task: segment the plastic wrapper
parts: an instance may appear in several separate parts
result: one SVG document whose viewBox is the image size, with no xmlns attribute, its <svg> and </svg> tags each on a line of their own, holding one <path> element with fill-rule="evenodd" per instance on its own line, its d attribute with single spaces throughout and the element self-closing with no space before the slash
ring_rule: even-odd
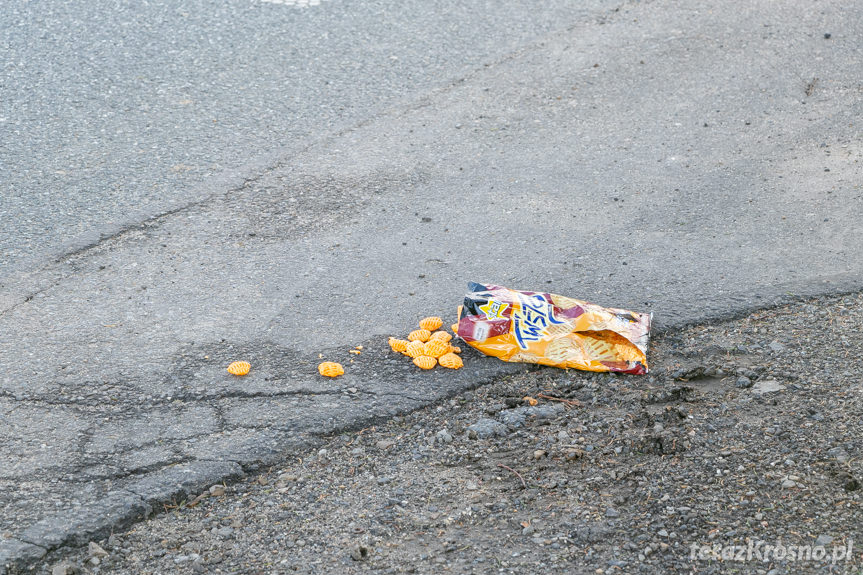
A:
<svg viewBox="0 0 863 575">
<path fill-rule="evenodd" d="M 601 372 L 619 372 L 633 374 L 643 374 L 648 372 L 647 351 L 652 314 L 604 307 L 567 297 L 548 293 L 512 290 L 501 286 L 470 283 L 468 293 L 459 309 L 459 322 L 453 329 L 467 344 L 487 355 L 509 362 L 533 363 L 558 367 Z"/>
</svg>

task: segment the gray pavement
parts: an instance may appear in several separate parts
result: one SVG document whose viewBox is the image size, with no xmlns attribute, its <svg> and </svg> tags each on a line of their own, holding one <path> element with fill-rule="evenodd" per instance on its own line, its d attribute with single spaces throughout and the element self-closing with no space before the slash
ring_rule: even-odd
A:
<svg viewBox="0 0 863 575">
<path fill-rule="evenodd" d="M 364 120 L 287 153 L 229 187 L 209 189 L 205 199 L 189 195 L 190 202 L 26 274 L 27 293 L 6 288 L 0 320 L 0 535 L 0 562 L 31 558 L 59 545 L 80 543 L 158 509 L 160 504 L 216 481 L 276 461 L 291 450 L 314 444 L 322 433 L 369 424 L 522 368 L 471 355 L 461 373 L 418 373 L 387 353 L 386 335 L 406 333 L 419 317 L 434 313 L 453 319 L 467 280 L 490 281 L 523 289 L 541 289 L 656 314 L 660 329 L 726 316 L 801 296 L 860 289 L 863 284 L 863 190 L 861 186 L 861 7 L 842 3 L 786 3 L 780 11 L 770 2 L 697 4 L 659 1 L 558 21 L 556 30 L 453 81 L 376 112 Z M 323 382 L 314 371 L 319 356 L 350 363 L 343 379 Z M 223 370 L 235 358 L 253 363 L 251 375 L 237 380 Z M 361 343 L 365 353 L 355 358 L 347 351 Z"/>
<path fill-rule="evenodd" d="M 7 0 L 0 11 L 0 219 L 4 220 L 0 242 L 0 308 L 8 306 L 9 293 L 17 296 L 31 289 L 46 261 L 93 244 L 138 222 L 228 189 L 320 137 L 353 126 L 398 101 L 410 100 L 568 24 L 601 14 L 617 4 L 609 0 L 592 0 L 577 3 L 552 0 L 538 10 L 526 3 L 506 0 L 489 4 L 416 1 L 409 2 L 332 0 L 313 6 L 246 0 L 204 3 L 175 0 L 116 4 L 110 8 L 84 0 L 38 2 Z"/>
</svg>

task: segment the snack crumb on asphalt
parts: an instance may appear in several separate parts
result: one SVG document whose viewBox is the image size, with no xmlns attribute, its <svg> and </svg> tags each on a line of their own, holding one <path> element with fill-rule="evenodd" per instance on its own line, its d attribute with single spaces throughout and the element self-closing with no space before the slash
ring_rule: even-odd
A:
<svg viewBox="0 0 863 575">
<path fill-rule="evenodd" d="M 227 367 L 227 371 L 233 375 L 238 376 L 243 376 L 248 374 L 251 368 L 251 363 L 244 361 L 234 361 Z"/>
<path fill-rule="evenodd" d="M 321 375 L 325 377 L 337 377 L 342 375 L 345 373 L 342 365 L 338 363 L 334 362 L 324 362 L 318 365 L 318 370 Z"/>
</svg>

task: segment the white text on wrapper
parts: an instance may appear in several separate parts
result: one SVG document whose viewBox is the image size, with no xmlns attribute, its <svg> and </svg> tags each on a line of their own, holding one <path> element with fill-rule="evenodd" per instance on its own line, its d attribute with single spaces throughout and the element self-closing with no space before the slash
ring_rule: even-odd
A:
<svg viewBox="0 0 863 575">
<path fill-rule="evenodd" d="M 559 325 L 565 322 L 554 317 L 552 305 L 541 295 L 528 295 L 517 293 L 517 297 L 519 301 L 519 307 L 512 312 L 512 330 L 521 349 L 527 349 L 529 342 L 541 341 L 545 328 L 551 325 Z"/>
</svg>

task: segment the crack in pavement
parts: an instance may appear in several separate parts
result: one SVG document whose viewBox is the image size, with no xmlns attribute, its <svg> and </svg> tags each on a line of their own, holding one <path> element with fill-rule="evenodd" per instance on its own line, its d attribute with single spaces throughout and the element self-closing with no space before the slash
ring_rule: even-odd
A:
<svg viewBox="0 0 863 575">
<path fill-rule="evenodd" d="M 0 376 L 0 403 L 13 402 L 0 421 L 1 504 L 0 529 L 47 547 L 88 538 L 114 520 L 121 522 L 147 508 L 117 491 L 122 465 L 147 471 L 133 477 L 145 503 L 171 497 L 186 468 L 203 485 L 216 477 L 269 464 L 321 434 L 382 420 L 525 368 L 465 353 L 465 370 L 418 374 L 407 359 L 391 354 L 383 341 L 430 313 L 455 312 L 464 280 L 497 278 L 513 287 L 545 286 L 552 291 L 623 307 L 647 302 L 668 329 L 820 293 L 860 288 L 861 260 L 850 246 L 859 245 L 861 207 L 849 182 L 861 181 L 854 127 L 847 127 L 861 98 L 839 88 L 857 70 L 854 49 L 837 40 L 822 63 L 839 85 L 805 107 L 787 97 L 794 85 L 779 71 L 822 54 L 822 44 L 769 40 L 776 49 L 745 63 L 745 73 L 736 73 L 741 51 L 735 30 L 756 34 L 735 10 L 677 12 L 673 3 L 654 2 L 598 25 L 569 28 L 404 108 L 389 110 L 272 163 L 241 183 L 64 256 L 40 273 L 38 297 L 0 313 L 0 346 L 8 363 Z M 667 13 L 677 13 L 686 29 L 716 31 L 717 43 L 669 39 Z M 94 515 L 105 495 L 108 512 L 83 523 L 53 510 L 78 498 Z M 61 468 L 91 475 L 75 493 L 72 480 L 55 493 L 46 479 Z M 341 380 L 324 381 L 316 374 L 319 353 L 348 367 Z M 831 145 L 848 145 L 848 159 L 824 172 L 826 132 Z M 803 37 L 815 24 L 809 12 L 787 21 L 788 38 Z M 68 531 L 22 534 L 34 519 L 49 518 Z M 249 360 L 254 370 L 244 378 L 232 378 L 223 368 L 235 359 Z M 348 350 L 361 341 L 365 348 L 352 364 Z M 854 38 L 858 19 L 845 19 Z M 161 466 L 166 457 L 187 463 Z M 105 391 L 131 379 L 135 385 Z M 764 90 L 752 91 L 752 77 Z"/>
<path fill-rule="evenodd" d="M 245 399 L 266 398 L 289 397 L 309 397 L 335 395 L 346 395 L 343 389 L 334 390 L 310 390 L 302 389 L 300 390 L 266 391 L 248 392 L 237 390 L 223 393 L 201 396 L 191 395 L 193 394 L 175 396 L 175 400 L 184 401 L 190 403 L 199 402 L 216 401 L 226 399 Z"/>
</svg>

